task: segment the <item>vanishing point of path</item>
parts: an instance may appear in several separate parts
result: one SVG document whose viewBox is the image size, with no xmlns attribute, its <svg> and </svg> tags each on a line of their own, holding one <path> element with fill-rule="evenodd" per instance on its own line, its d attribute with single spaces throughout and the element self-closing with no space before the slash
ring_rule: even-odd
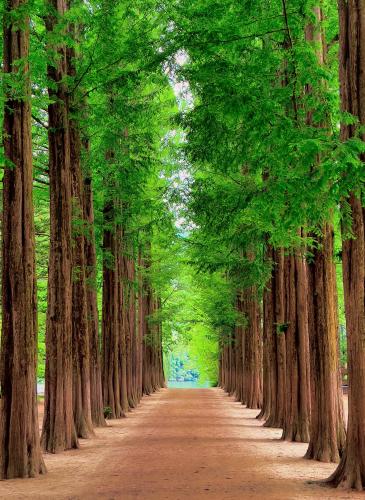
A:
<svg viewBox="0 0 365 500">
<path fill-rule="evenodd" d="M 306 449 L 306 444 L 280 442 L 280 430 L 263 428 L 261 423 L 254 418 L 258 412 L 246 409 L 219 389 L 166 389 L 143 399 L 142 404 L 125 419 L 109 422 L 108 428 L 96 429 L 96 438 L 82 441 L 81 450 L 66 452 L 56 456 L 46 455 L 46 463 L 50 473 L 37 479 L 13 480 L 0 483 L 0 499 L 87 499 L 128 500 L 132 499 L 157 500 L 210 499 L 214 500 L 237 499 L 300 499 L 365 498 L 359 494 L 329 489 L 307 483 L 308 480 L 326 477 L 334 470 L 334 465 L 315 463 L 302 458 Z"/>
</svg>

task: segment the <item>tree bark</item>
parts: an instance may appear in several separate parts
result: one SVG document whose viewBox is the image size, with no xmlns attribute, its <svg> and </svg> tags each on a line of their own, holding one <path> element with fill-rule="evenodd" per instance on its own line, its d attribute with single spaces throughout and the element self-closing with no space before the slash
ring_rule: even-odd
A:
<svg viewBox="0 0 365 500">
<path fill-rule="evenodd" d="M 92 183 L 91 172 L 84 176 L 84 218 L 87 224 L 87 230 L 84 242 L 85 246 L 86 272 L 87 299 L 88 313 L 89 344 L 90 358 L 90 384 L 91 416 L 93 425 L 98 427 L 106 425 L 104 415 L 104 410 L 102 393 L 101 372 L 101 364 L 99 330 L 99 325 L 97 299 L 97 286 L 96 281 L 97 265 L 95 239 L 94 224 L 94 213 Z"/>
<path fill-rule="evenodd" d="M 243 403 L 244 399 L 244 366 L 243 362 L 244 334 L 244 327 L 240 324 L 236 325 L 234 334 L 235 340 L 235 397 L 237 401 Z M 243 292 L 238 290 L 236 300 L 236 308 L 239 314 L 244 315 Z"/>
<path fill-rule="evenodd" d="M 282 428 L 284 424 L 285 401 L 286 395 L 286 355 L 285 332 L 285 314 L 284 261 L 284 252 L 282 248 L 277 250 L 272 250 L 273 268 L 271 283 L 271 294 L 273 321 L 268 334 L 271 338 L 270 343 L 270 392 L 271 394 L 269 415 L 264 425 L 268 427 Z"/>
<path fill-rule="evenodd" d="M 115 219 L 115 209 L 114 202 L 108 201 L 104 207 L 103 262 L 103 287 L 102 310 L 102 333 L 103 345 L 102 354 L 103 360 L 102 373 L 104 406 L 110 409 L 110 418 L 119 418 L 125 415 L 122 409 L 121 395 L 120 358 L 120 298 L 119 261 L 120 257 L 117 242 Z"/>
<path fill-rule="evenodd" d="M 19 97 L 15 95 L 10 82 L 5 88 L 4 125 L 3 143 L 5 158 L 5 165 L 3 181 L 2 268 L 2 328 L 0 362 L 0 382 L 1 388 L 0 411 L 0 479 L 5 479 L 33 477 L 46 472 L 40 448 L 36 391 L 37 339 L 37 312 L 35 258 L 34 216 L 32 193 L 33 185 L 33 176 L 31 134 L 30 88 L 28 59 L 29 55 L 29 17 L 23 14 L 22 22 L 13 15 L 29 10 L 26 2 L 15 0 L 8 0 L 5 6 L 3 23 L 4 31 L 4 52 L 3 69 L 4 73 L 21 81 L 21 90 Z M 23 61 L 23 66 L 16 61 Z"/>
<path fill-rule="evenodd" d="M 309 317 L 311 364 L 311 383 L 312 401 L 311 436 L 306 458 L 327 462 L 338 462 L 343 450 L 345 439 L 345 430 L 343 416 L 342 393 L 340 379 L 336 283 L 336 274 L 333 259 L 333 230 L 330 224 L 326 224 L 323 228 L 323 235 L 320 247 L 313 249 L 313 257 L 308 261 L 309 289 L 308 301 L 309 307 Z"/>
<path fill-rule="evenodd" d="M 333 230 L 331 223 L 325 223 L 321 229 L 322 236 L 315 234 L 311 235 L 315 243 L 311 251 L 312 255 L 308 260 L 309 292 L 308 297 L 309 317 L 311 372 L 311 394 L 312 406 L 310 443 L 305 457 L 327 462 L 338 462 L 344 446 L 345 434 L 343 415 L 338 342 L 338 316 L 336 274 L 333 258 L 334 249 Z M 325 36 L 322 23 L 323 19 L 321 7 L 315 7 L 313 11 L 316 19 L 316 26 L 312 23 L 308 24 L 305 33 L 306 40 L 310 42 L 316 42 L 316 54 L 319 65 L 323 66 L 325 62 L 326 48 Z M 310 108 L 307 112 L 307 124 L 313 127 L 313 112 Z M 306 90 L 307 94 L 311 94 L 314 90 L 311 85 L 307 85 Z M 325 120 L 316 127 L 328 128 Z M 313 171 L 318 167 L 314 164 Z"/>
<path fill-rule="evenodd" d="M 84 202 L 83 181 L 81 169 L 81 146 L 80 133 L 77 124 L 73 118 L 70 122 L 71 175 L 71 189 L 73 205 L 73 230 L 72 253 L 72 319 L 73 383 L 73 409 L 76 432 L 78 437 L 87 438 L 93 434 L 93 430 L 91 414 L 90 385 L 90 354 L 87 294 L 86 279 L 85 240 Z"/>
<path fill-rule="evenodd" d="M 263 402 L 261 411 L 257 418 L 267 420 L 271 417 L 272 407 L 276 399 L 276 371 L 277 373 L 276 358 L 272 359 L 274 343 L 274 339 L 273 335 L 274 331 L 274 286 L 273 273 L 272 273 L 263 293 Z M 267 243 L 266 247 L 265 258 L 271 266 L 273 262 L 273 248 Z"/>
<path fill-rule="evenodd" d="M 286 396 L 282 439 L 290 441 L 309 442 L 310 404 L 309 361 L 308 317 L 307 298 L 307 278 L 305 261 L 299 249 L 295 253 L 284 257 L 286 298 L 285 303 L 286 308 L 285 321 L 286 371 Z"/>
<path fill-rule="evenodd" d="M 51 229 L 48 286 L 48 299 L 46 339 L 45 408 L 42 437 L 41 441 L 45 450 L 54 453 L 79 446 L 73 419 L 72 383 L 72 232 L 71 160 L 69 128 L 69 93 L 66 86 L 67 66 L 66 47 L 62 45 L 53 48 L 57 53 L 56 61 L 48 66 L 48 77 L 52 84 L 49 88 L 50 103 L 48 108 L 49 118 L 49 171 L 50 193 L 50 225 Z M 47 32 L 51 34 L 57 25 L 58 19 L 53 12 L 62 17 L 67 10 L 67 2 L 50 0 L 48 5 L 52 11 L 46 18 Z"/>
<path fill-rule="evenodd" d="M 348 202 L 351 209 L 353 238 L 347 238 L 345 231 L 343 235 L 343 273 L 348 351 L 349 399 L 349 410 L 347 436 L 345 448 L 340 464 L 330 479 L 330 483 L 336 486 L 354 488 L 358 490 L 363 490 L 365 486 L 365 334 L 365 215 L 359 193 L 352 192 L 349 197 Z M 361 125 L 365 125 L 365 81 L 364 77 L 365 65 L 364 51 L 365 47 L 365 5 L 363 1 L 357 0 L 348 1 L 339 0 L 340 28 L 340 80 L 341 110 L 357 117 Z M 356 134 L 356 124 L 348 125 L 341 123 L 341 139 L 345 141 Z"/>
<path fill-rule="evenodd" d="M 260 307 L 258 301 L 256 288 L 252 287 L 244 291 L 244 308 L 247 318 L 247 326 L 245 327 L 244 364 L 244 403 L 248 408 L 255 409 L 260 409 L 262 405 L 262 334 L 260 318 Z"/>
</svg>

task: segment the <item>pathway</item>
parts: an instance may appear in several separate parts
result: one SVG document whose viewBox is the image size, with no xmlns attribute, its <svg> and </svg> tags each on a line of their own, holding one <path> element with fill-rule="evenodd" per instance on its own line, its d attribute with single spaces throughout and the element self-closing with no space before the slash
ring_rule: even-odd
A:
<svg viewBox="0 0 365 500">
<path fill-rule="evenodd" d="M 333 499 L 364 499 L 363 495 L 329 489 L 306 483 L 310 479 L 325 478 L 334 469 L 334 465 L 318 463 L 302 459 L 306 448 L 305 444 L 281 442 L 279 430 L 263 428 L 261 423 L 255 419 L 257 411 L 248 410 L 218 389 L 166 389 L 149 397 L 144 398 L 141 405 L 125 419 L 110 422 L 107 428 L 96 430 L 96 438 L 81 442 L 81 449 L 54 455 L 46 455 L 46 463 L 50 473 L 37 479 L 8 481 L 0 483 L 0 499 L 83 499 L 128 500 L 132 499 L 151 500 L 182 500 L 209 499 L 213 500 L 254 499 Z"/>
</svg>

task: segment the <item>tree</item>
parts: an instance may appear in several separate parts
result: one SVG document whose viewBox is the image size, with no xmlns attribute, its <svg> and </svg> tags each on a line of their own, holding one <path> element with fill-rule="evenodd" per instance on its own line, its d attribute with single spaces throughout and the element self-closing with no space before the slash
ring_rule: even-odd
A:
<svg viewBox="0 0 365 500">
<path fill-rule="evenodd" d="M 345 202 L 351 215 L 352 223 L 350 236 L 343 227 L 343 247 L 342 254 L 348 350 L 349 396 L 349 412 L 346 444 L 339 466 L 329 480 L 332 485 L 363 490 L 365 486 L 365 465 L 364 461 L 365 451 L 364 427 L 365 417 L 365 382 L 364 378 L 365 348 L 363 337 L 365 329 L 365 245 L 364 210 L 361 197 L 362 181 L 353 187 Z M 340 19 L 340 78 L 341 110 L 354 116 L 356 121 L 350 125 L 343 119 L 341 125 L 341 139 L 345 141 L 350 140 L 359 134 L 363 138 L 357 126 L 365 124 L 364 105 L 364 61 L 362 56 L 364 27 L 361 21 L 365 13 L 365 7 L 362 2 L 347 2 L 340 0 L 338 4 Z"/>
<path fill-rule="evenodd" d="M 50 48 L 52 59 L 48 66 L 49 90 L 50 103 L 48 107 L 49 125 L 48 131 L 49 139 L 50 224 L 51 231 L 50 242 L 46 344 L 46 360 L 45 405 L 42 435 L 42 445 L 46 451 L 54 453 L 67 449 L 78 447 L 78 443 L 73 414 L 72 385 L 73 358 L 72 339 L 72 186 L 70 130 L 70 98 L 67 86 L 67 50 L 64 42 L 60 44 L 54 41 Z M 52 2 L 48 4 L 48 12 L 46 20 L 46 27 L 51 40 L 57 39 L 58 16 L 62 17 L 67 10 L 66 2 Z"/>
<path fill-rule="evenodd" d="M 311 396 L 312 404 L 310 441 L 305 457 L 327 462 L 338 462 L 343 450 L 345 438 L 345 430 L 343 414 L 338 345 L 338 316 L 337 293 L 335 267 L 333 259 L 334 253 L 334 231 L 330 215 L 328 221 L 323 224 L 321 229 L 315 231 L 310 235 L 314 242 L 307 259 L 308 279 L 308 297 L 311 371 Z M 321 67 L 325 66 L 326 41 L 322 24 L 323 14 L 321 8 L 315 7 L 314 12 L 315 22 L 309 23 L 305 31 L 305 37 L 309 44 L 316 44 L 314 56 Z M 313 116 L 313 110 L 309 109 L 307 115 L 307 124 L 321 128 L 330 134 L 329 119 L 327 115 L 320 123 L 314 123 Z M 307 85 L 307 95 L 313 95 L 318 89 L 314 90 L 313 85 Z M 313 171 L 319 168 L 318 162 L 313 167 Z M 324 83 L 320 81 L 316 84 L 320 88 Z"/>
<path fill-rule="evenodd" d="M 3 24 L 4 32 L 4 66 L 5 82 L 4 133 L 3 140 L 5 159 L 5 167 L 3 180 L 2 257 L 2 328 L 0 362 L 0 384 L 1 388 L 0 411 L 0 479 L 10 479 L 20 477 L 33 477 L 46 471 L 40 449 L 36 389 L 37 343 L 37 309 L 36 292 L 34 219 L 32 190 L 33 182 L 29 64 L 29 6 L 26 2 L 6 1 Z"/>
</svg>

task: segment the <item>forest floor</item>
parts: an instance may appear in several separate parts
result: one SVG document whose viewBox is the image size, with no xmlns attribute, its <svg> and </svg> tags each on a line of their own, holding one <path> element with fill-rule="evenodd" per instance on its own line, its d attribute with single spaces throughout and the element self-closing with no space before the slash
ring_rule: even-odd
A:
<svg viewBox="0 0 365 500">
<path fill-rule="evenodd" d="M 364 499 L 362 494 L 333 490 L 307 481 L 326 478 L 334 469 L 336 465 L 314 462 L 303 459 L 307 444 L 289 443 L 280 440 L 281 430 L 262 428 L 262 423 L 256 419 L 257 411 L 246 409 L 219 389 L 165 389 L 143 399 L 140 406 L 125 419 L 108 422 L 108 427 L 97 429 L 95 438 L 81 441 L 81 450 L 75 450 L 45 457 L 48 474 L 35 479 L 0 482 L 0 499 L 104 499 L 183 500 L 208 499 L 212 500 L 245 499 L 343 499 Z"/>
</svg>

